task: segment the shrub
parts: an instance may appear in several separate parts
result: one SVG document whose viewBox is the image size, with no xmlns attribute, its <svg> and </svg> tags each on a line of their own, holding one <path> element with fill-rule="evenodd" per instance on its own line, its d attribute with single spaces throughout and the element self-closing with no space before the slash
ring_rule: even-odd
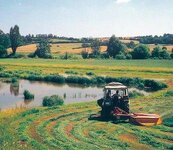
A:
<svg viewBox="0 0 173 150">
<path fill-rule="evenodd" d="M 126 56 L 126 59 L 132 59 L 132 56 L 129 52 Z"/>
<path fill-rule="evenodd" d="M 90 76 L 94 76 L 96 74 L 93 72 L 86 72 L 86 75 Z"/>
<path fill-rule="evenodd" d="M 32 53 L 28 54 L 29 59 L 30 58 L 32 58 L 36 57 L 36 54 L 35 53 Z"/>
<path fill-rule="evenodd" d="M 118 54 L 115 56 L 115 59 L 117 59 L 121 60 L 126 59 L 126 56 L 122 53 Z"/>
<path fill-rule="evenodd" d="M 13 77 L 11 79 L 11 83 L 14 83 L 19 82 L 17 78 Z"/>
<path fill-rule="evenodd" d="M 37 45 L 37 50 L 35 51 L 35 55 L 39 57 L 40 58 L 48 58 L 46 59 L 51 58 L 52 58 L 50 47 L 49 43 L 48 42 L 48 41 L 43 40 L 41 41 L 40 42 L 38 46 Z"/>
<path fill-rule="evenodd" d="M 135 47 L 133 51 L 131 52 L 133 60 L 134 59 L 145 59 L 149 58 L 150 54 L 150 52 L 149 48 L 145 45 L 140 45 L 136 47 Z"/>
<path fill-rule="evenodd" d="M 25 90 L 23 94 L 24 95 L 24 99 L 27 100 L 35 99 L 34 98 L 34 94 L 31 93 L 27 90 Z"/>
<path fill-rule="evenodd" d="M 85 50 L 84 49 L 81 53 L 83 59 L 87 59 L 89 55 L 89 53 Z"/>
<path fill-rule="evenodd" d="M 57 75 L 48 75 L 44 77 L 45 82 L 46 81 L 60 83 L 65 83 L 65 78 L 63 76 Z"/>
<path fill-rule="evenodd" d="M 19 54 L 15 53 L 16 54 L 11 54 L 6 57 L 9 58 L 25 58 L 27 56 L 23 54 Z"/>
<path fill-rule="evenodd" d="M 43 106 L 49 106 L 47 107 L 62 105 L 64 104 L 64 100 L 62 99 L 63 98 L 57 95 L 53 95 L 49 97 L 49 96 L 44 97 L 43 100 L 43 104 L 42 102 Z"/>
<path fill-rule="evenodd" d="M 77 74 L 79 73 L 72 70 L 69 70 L 64 72 L 67 74 Z"/>
<path fill-rule="evenodd" d="M 169 97 L 173 96 L 173 91 L 171 90 L 167 91 L 164 95 L 165 97 Z"/>
<path fill-rule="evenodd" d="M 130 92 L 129 93 L 129 97 L 131 98 L 135 98 L 140 96 L 144 96 L 145 95 L 136 91 L 132 91 Z"/>
<path fill-rule="evenodd" d="M 88 84 L 86 85 L 90 84 L 91 84 L 91 83 L 90 79 L 86 78 L 86 77 L 72 76 L 68 76 L 66 79 L 67 84 L 68 83 L 81 84 Z"/>
</svg>

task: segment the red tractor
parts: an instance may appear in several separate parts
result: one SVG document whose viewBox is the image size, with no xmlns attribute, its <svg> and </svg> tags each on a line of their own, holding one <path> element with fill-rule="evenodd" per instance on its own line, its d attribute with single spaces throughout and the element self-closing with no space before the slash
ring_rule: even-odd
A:
<svg viewBox="0 0 173 150">
<path fill-rule="evenodd" d="M 101 116 L 99 116 L 103 119 L 108 119 L 112 118 L 117 119 L 125 118 L 131 120 L 129 121 L 136 124 L 149 126 L 152 125 L 157 125 L 162 123 L 162 120 L 160 116 L 156 114 L 152 114 L 136 113 L 130 113 L 129 104 L 128 88 L 122 84 L 118 82 L 112 82 L 110 83 L 104 87 L 104 97 L 98 100 L 97 99 L 97 103 L 101 108 Z"/>
</svg>

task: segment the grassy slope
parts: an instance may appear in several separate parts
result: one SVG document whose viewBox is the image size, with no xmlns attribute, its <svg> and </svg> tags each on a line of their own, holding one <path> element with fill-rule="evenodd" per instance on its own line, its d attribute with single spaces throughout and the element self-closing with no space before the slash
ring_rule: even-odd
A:
<svg viewBox="0 0 173 150">
<path fill-rule="evenodd" d="M 67 105 L 60 108 L 37 108 L 26 112 L 22 109 L 18 109 L 10 111 L 9 110 L 0 113 L 0 135 L 0 144 L 2 149 L 9 149 L 13 147 L 15 149 L 56 149 L 54 148 L 63 149 L 138 149 L 173 149 L 173 128 L 164 125 L 153 127 L 141 127 L 129 124 L 130 123 L 123 123 L 115 124 L 111 122 L 87 121 L 90 114 L 96 113 L 100 110 L 94 101 L 90 103 L 86 103 Z M 62 73 L 66 70 L 73 69 L 83 74 L 90 70 L 100 75 L 125 76 L 123 75 L 136 77 L 139 76 L 144 77 L 162 79 L 169 84 L 169 89 L 173 89 L 173 81 L 172 77 L 173 65 L 172 61 L 164 60 L 121 61 L 109 60 L 72 60 L 68 61 L 60 60 L 24 59 L 4 59 L 0 61 L 0 65 L 4 65 L 10 70 L 35 70 L 39 69 L 44 71 L 45 73 L 56 72 L 60 72 Z M 144 97 L 131 100 L 131 109 L 135 112 L 143 112 L 158 113 L 162 115 L 164 119 L 171 116 L 173 112 L 173 104 L 172 106 L 173 97 L 164 97 L 164 91 L 160 91 L 148 97 Z"/>
</svg>

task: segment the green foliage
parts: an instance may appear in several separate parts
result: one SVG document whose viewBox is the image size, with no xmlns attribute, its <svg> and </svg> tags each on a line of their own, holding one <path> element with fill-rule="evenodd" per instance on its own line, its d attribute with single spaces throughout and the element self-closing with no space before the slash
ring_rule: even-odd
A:
<svg viewBox="0 0 173 150">
<path fill-rule="evenodd" d="M 163 95 L 166 97 L 172 97 L 173 95 L 173 90 L 169 90 Z"/>
<path fill-rule="evenodd" d="M 9 34 L 7 34 L 3 33 L 0 29 L 0 45 L 2 46 L 6 49 L 10 47 L 10 41 Z"/>
<path fill-rule="evenodd" d="M 92 54 L 93 56 L 97 56 L 100 55 L 100 41 L 96 39 L 94 40 L 93 40 L 91 44 Z"/>
<path fill-rule="evenodd" d="M 126 59 L 132 59 L 132 55 L 129 53 L 127 54 L 126 55 Z"/>
<path fill-rule="evenodd" d="M 20 81 L 16 78 L 16 77 L 12 77 L 11 79 L 11 83 L 15 83 Z"/>
<path fill-rule="evenodd" d="M 157 46 L 157 47 L 154 48 L 151 54 L 151 57 L 156 58 L 160 58 L 160 52 L 163 50 L 161 48 Z"/>
<path fill-rule="evenodd" d="M 86 75 L 90 76 L 94 76 L 96 74 L 93 72 L 86 72 Z"/>
<path fill-rule="evenodd" d="M 38 46 L 37 45 L 37 50 L 35 51 L 35 55 L 39 57 L 40 58 L 52 58 L 51 51 L 50 50 L 50 46 L 48 42 L 49 41 L 43 40 L 41 41 L 40 42 Z"/>
<path fill-rule="evenodd" d="M 121 54 L 117 54 L 115 57 L 115 59 L 121 60 L 126 59 L 126 57 L 124 53 L 119 53 Z"/>
<path fill-rule="evenodd" d="M 62 83 L 60 84 L 65 83 L 65 78 L 64 77 L 60 75 L 56 75 L 52 74 L 53 75 L 48 75 L 44 77 L 44 81 L 54 82 L 58 83 Z"/>
<path fill-rule="evenodd" d="M 149 87 L 151 89 L 149 90 L 157 91 L 162 89 L 167 88 L 167 85 L 161 82 L 153 80 L 148 80 L 146 79 L 144 83 L 146 87 Z"/>
<path fill-rule="evenodd" d="M 33 58 L 37 55 L 35 53 L 31 53 L 29 54 L 28 55 L 29 58 Z"/>
<path fill-rule="evenodd" d="M 165 117 L 163 120 L 163 124 L 169 127 L 173 127 L 173 117 Z"/>
<path fill-rule="evenodd" d="M 49 97 L 47 96 L 43 98 L 43 104 L 42 102 L 43 106 L 53 107 L 52 106 L 64 105 L 62 104 L 64 104 L 64 100 L 59 96 L 57 95 L 53 95 Z"/>
<path fill-rule="evenodd" d="M 113 35 L 109 40 L 107 51 L 107 52 L 111 58 L 112 56 L 114 59 L 116 55 L 120 54 L 121 53 L 119 52 L 124 53 L 126 49 L 124 45 L 122 44 L 120 40 Z"/>
<path fill-rule="evenodd" d="M 87 59 L 89 55 L 89 53 L 85 50 L 84 49 L 81 53 L 83 59 Z"/>
<path fill-rule="evenodd" d="M 25 90 L 23 94 L 24 95 L 24 99 L 27 100 L 35 99 L 34 98 L 34 94 L 31 93 L 27 90 Z"/>
<path fill-rule="evenodd" d="M 71 70 L 65 71 L 66 74 L 76 74 L 74 75 L 78 74 L 78 72 Z"/>
<path fill-rule="evenodd" d="M 131 49 L 134 49 L 136 45 L 134 41 L 130 41 L 130 43 L 127 43 L 126 46 Z"/>
<path fill-rule="evenodd" d="M 0 45 L 0 58 L 3 58 L 7 56 L 7 50 L 3 47 L 5 46 Z"/>
<path fill-rule="evenodd" d="M 11 46 L 13 53 L 14 54 L 15 54 L 18 46 L 20 45 L 21 41 L 21 36 L 19 30 L 19 28 L 16 24 L 13 29 L 13 27 L 11 27 L 10 32 L 10 38 Z"/>
<path fill-rule="evenodd" d="M 150 52 L 149 48 L 145 45 L 140 45 L 136 47 L 135 47 L 133 51 L 131 52 L 133 60 L 134 59 L 146 59 L 150 57 Z"/>
</svg>

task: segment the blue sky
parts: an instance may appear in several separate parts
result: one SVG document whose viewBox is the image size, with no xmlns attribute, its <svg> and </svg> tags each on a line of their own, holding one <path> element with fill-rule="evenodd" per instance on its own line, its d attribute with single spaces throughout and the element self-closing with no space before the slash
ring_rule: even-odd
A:
<svg viewBox="0 0 173 150">
<path fill-rule="evenodd" d="M 19 25 L 21 34 L 23 35 L 31 33 L 31 34 L 46 33 L 46 34 L 51 33 L 61 36 L 86 37 L 98 37 L 111 36 L 113 33 L 117 36 L 126 36 L 149 35 L 160 35 L 164 33 L 173 33 L 173 0 L 0 0 L 0 29 L 5 32 L 9 32 L 10 27 L 15 25 L 15 24 Z"/>
</svg>

